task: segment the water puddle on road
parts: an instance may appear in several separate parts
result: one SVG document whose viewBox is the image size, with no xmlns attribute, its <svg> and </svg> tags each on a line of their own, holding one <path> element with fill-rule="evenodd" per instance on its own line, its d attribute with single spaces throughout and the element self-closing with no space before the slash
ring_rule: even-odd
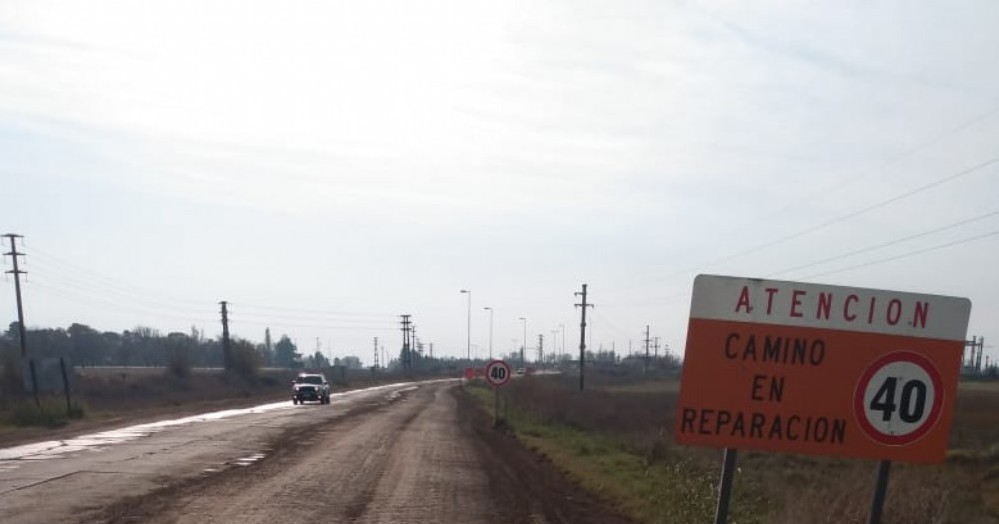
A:
<svg viewBox="0 0 999 524">
<path fill-rule="evenodd" d="M 0 471 L 16 470 L 18 461 L 44 460 L 62 457 L 72 452 L 99 451 L 110 446 L 139 439 L 168 429 L 191 424 L 217 421 L 243 415 L 264 413 L 280 410 L 309 408 L 305 406 L 296 406 L 287 401 L 283 401 L 239 409 L 232 409 L 202 414 L 170 420 L 143 424 L 81 436 L 65 440 L 54 440 L 34 443 L 0 449 Z M 394 400 L 400 396 L 402 392 L 416 390 L 419 386 L 411 382 L 403 382 L 331 394 L 331 400 L 348 398 L 359 394 L 393 390 L 388 396 L 390 400 Z M 255 462 L 258 458 L 249 463 Z"/>
<path fill-rule="evenodd" d="M 266 455 L 262 453 L 256 453 L 256 454 L 233 461 L 233 464 L 240 466 L 249 466 L 266 457 Z"/>
</svg>

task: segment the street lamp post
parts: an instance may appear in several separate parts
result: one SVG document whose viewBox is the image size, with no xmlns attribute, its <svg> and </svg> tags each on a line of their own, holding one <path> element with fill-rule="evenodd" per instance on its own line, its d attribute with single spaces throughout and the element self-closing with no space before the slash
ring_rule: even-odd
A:
<svg viewBox="0 0 999 524">
<path fill-rule="evenodd" d="M 527 321 L 526 317 L 519 317 L 523 324 L 523 343 L 521 349 L 521 367 L 526 368 L 525 354 L 526 344 L 526 331 Z"/>
<path fill-rule="evenodd" d="M 493 321 L 494 311 L 492 307 L 484 307 L 484 310 L 488 310 L 490 313 L 490 319 L 489 342 L 489 355 L 491 361 L 493 357 Z"/>
<path fill-rule="evenodd" d="M 462 289 L 460 292 L 468 295 L 467 306 L 467 342 L 466 349 L 467 355 L 466 357 L 469 362 L 471 361 L 470 354 L 470 335 L 471 313 L 471 290 Z"/>
<path fill-rule="evenodd" d="M 564 356 L 565 342 L 565 325 L 563 324 L 559 324 L 560 327 L 562 332 L 561 347 L 560 355 Z"/>
</svg>

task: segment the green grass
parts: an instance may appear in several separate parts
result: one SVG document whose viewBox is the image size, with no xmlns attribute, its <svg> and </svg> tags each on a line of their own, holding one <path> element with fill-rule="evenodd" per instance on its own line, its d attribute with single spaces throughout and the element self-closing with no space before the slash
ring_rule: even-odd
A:
<svg viewBox="0 0 999 524">
<path fill-rule="evenodd" d="M 38 406 L 32 400 L 26 399 L 11 406 L 0 414 L 0 420 L 3 425 L 15 427 L 40 427 L 55 428 L 65 426 L 70 420 L 83 418 L 85 414 L 85 409 L 79 402 L 72 402 L 68 414 L 64 399 L 52 398 L 43 398 Z"/>
<path fill-rule="evenodd" d="M 546 421 L 510 404 L 508 426 L 525 446 L 547 457 L 552 463 L 584 488 L 639 522 L 660 523 L 710 522 L 714 515 L 720 462 L 713 463 L 668 453 L 653 459 L 635 452 L 616 436 L 578 429 Z M 771 511 L 770 504 L 760 490 L 746 481 L 740 471 L 737 475 L 729 522 L 748 524 L 766 522 Z M 492 391 L 482 387 L 471 386 L 467 389 L 486 411 L 492 413 Z"/>
<path fill-rule="evenodd" d="M 664 393 L 679 394 L 680 384 L 679 380 L 657 380 L 659 381 L 640 382 L 632 384 L 628 384 L 609 386 L 601 389 L 611 392 L 630 393 Z"/>
</svg>

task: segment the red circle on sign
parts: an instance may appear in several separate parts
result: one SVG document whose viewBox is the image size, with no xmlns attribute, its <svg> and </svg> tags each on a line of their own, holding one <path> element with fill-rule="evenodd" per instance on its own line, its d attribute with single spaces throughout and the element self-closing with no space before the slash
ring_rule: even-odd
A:
<svg viewBox="0 0 999 524">
<path fill-rule="evenodd" d="M 899 351 L 881 357 L 868 366 L 858 383 L 855 391 L 854 404 L 854 415 L 864 433 L 874 441 L 891 446 L 899 446 L 913 443 L 927 434 L 937 422 L 943 405 L 944 395 L 941 376 L 933 363 L 921 354 L 908 351 Z M 929 377 L 933 390 L 932 404 L 928 415 L 917 428 L 903 435 L 895 435 L 881 431 L 867 418 L 867 406 L 865 400 L 865 394 L 868 390 L 871 380 L 883 369 L 895 363 L 902 363 L 914 365 Z"/>
<path fill-rule="evenodd" d="M 486 380 L 494 387 L 499 387 L 504 385 L 511 379 L 511 368 L 505 361 L 499 360 L 492 360 L 487 365 L 485 369 Z M 498 371 L 494 372 L 494 370 L 502 370 Z"/>
</svg>

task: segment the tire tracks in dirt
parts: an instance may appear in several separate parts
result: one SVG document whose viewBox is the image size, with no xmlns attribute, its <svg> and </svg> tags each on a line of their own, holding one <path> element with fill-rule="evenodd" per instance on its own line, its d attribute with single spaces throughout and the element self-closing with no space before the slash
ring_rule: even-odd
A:
<svg viewBox="0 0 999 524">
<path fill-rule="evenodd" d="M 147 496 L 124 499 L 81 523 L 210 524 L 214 523 L 285 524 L 308 522 L 374 524 L 418 523 L 587 524 L 624 524 L 630 522 L 564 478 L 551 464 L 525 448 L 513 437 L 492 428 L 487 416 L 457 387 L 439 384 L 421 386 L 384 405 L 362 407 L 337 419 L 285 432 L 274 442 L 268 458 L 243 466 L 233 465 L 223 471 L 188 480 L 177 480 Z"/>
</svg>

